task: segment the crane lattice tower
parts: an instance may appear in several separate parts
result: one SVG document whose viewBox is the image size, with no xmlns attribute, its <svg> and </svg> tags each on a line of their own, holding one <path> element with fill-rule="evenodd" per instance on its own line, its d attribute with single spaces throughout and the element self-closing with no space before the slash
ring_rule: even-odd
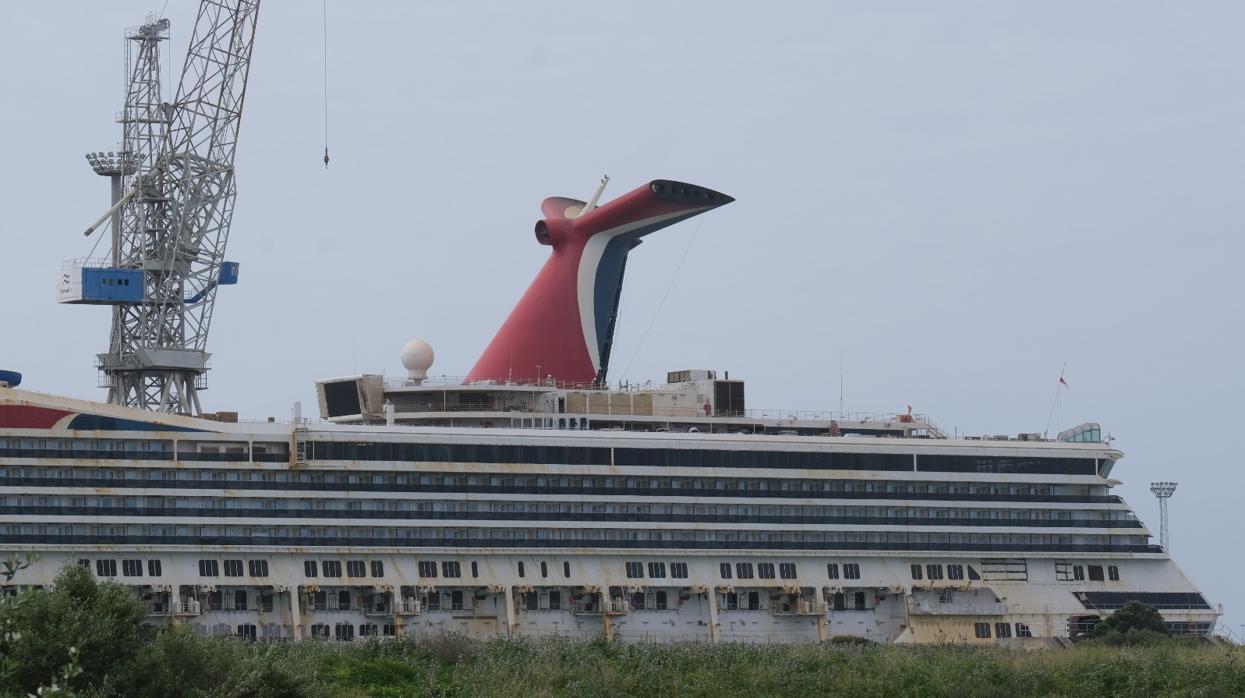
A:
<svg viewBox="0 0 1245 698">
<path fill-rule="evenodd" d="M 202 414 L 198 392 L 204 388 L 209 355 L 206 345 L 218 285 L 237 282 L 237 265 L 223 260 L 236 198 L 234 162 L 260 0 L 201 0 L 176 96 L 170 105 L 160 103 L 159 42 L 167 38 L 168 21 L 149 22 L 131 36 L 138 49 L 132 65 L 123 120 L 122 154 L 134 172 L 123 172 L 122 197 L 113 207 L 113 251 L 107 267 L 90 262 L 62 277 L 62 302 L 114 305 L 109 351 L 98 355 L 98 366 L 106 377 L 110 402 L 149 410 Z"/>
</svg>

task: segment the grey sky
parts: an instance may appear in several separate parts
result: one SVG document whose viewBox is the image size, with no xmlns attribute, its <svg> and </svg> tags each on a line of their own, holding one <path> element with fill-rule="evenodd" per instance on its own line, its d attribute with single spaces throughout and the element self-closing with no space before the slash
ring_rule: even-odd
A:
<svg viewBox="0 0 1245 698">
<path fill-rule="evenodd" d="M 242 283 L 218 294 L 206 408 L 285 417 L 293 400 L 312 406 L 315 377 L 398 369 L 397 350 L 412 336 L 430 340 L 438 354 L 433 374 L 464 375 L 545 258 L 530 230 L 547 195 L 588 196 L 602 172 L 613 177 L 609 198 L 656 177 L 683 179 L 734 195 L 737 203 L 651 237 L 631 257 L 610 377 L 646 380 L 680 368 L 718 368 L 748 380 L 750 406 L 780 409 L 836 408 L 842 367 L 848 409 L 925 411 L 949 431 L 993 434 L 1043 430 L 1062 363 L 1069 383 L 1051 430 L 1098 420 L 1125 452 L 1119 490 L 1157 534 L 1157 508 L 1146 487 L 1155 478 L 1181 482 L 1171 506 L 1175 557 L 1239 633 L 1245 604 L 1233 595 L 1245 574 L 1241 522 L 1242 274 L 1245 164 L 1245 5 L 1230 2 L 682 3 L 330 2 L 331 169 L 323 169 L 320 3 L 267 1 L 262 9 L 238 160 L 240 194 L 228 256 L 242 263 Z M 90 250 L 80 231 L 107 207 L 106 182 L 91 173 L 81 154 L 116 147 L 122 82 L 121 31 L 164 3 L 148 2 L 9 3 L 0 50 L 2 247 L 0 367 L 25 371 L 29 389 L 100 399 L 92 357 L 107 347 L 107 309 L 56 306 L 53 291 L 60 262 Z M 196 3 L 172 0 L 174 77 L 179 73 Z"/>
</svg>

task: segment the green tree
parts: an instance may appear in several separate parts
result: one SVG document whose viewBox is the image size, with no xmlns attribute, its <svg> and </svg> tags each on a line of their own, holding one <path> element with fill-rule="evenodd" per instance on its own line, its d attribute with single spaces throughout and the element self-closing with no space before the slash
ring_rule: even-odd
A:
<svg viewBox="0 0 1245 698">
<path fill-rule="evenodd" d="M 108 689 L 141 652 L 152 631 L 143 625 L 148 612 L 130 589 L 112 582 L 98 583 L 88 569 L 68 565 L 56 577 L 52 590 L 34 590 L 19 595 L 15 602 L 0 607 L 0 626 L 6 630 L 0 638 L 0 653 L 6 660 L 1 693 L 31 693 L 64 674 L 63 667 L 73 666 L 77 669 L 69 680 L 74 688 Z"/>
<path fill-rule="evenodd" d="M 1152 606 L 1136 601 L 1131 601 L 1111 614 L 1094 628 L 1092 637 L 1103 637 L 1112 632 L 1123 634 L 1133 631 L 1153 632 L 1166 636 L 1170 634 L 1166 624 L 1158 610 Z"/>
</svg>

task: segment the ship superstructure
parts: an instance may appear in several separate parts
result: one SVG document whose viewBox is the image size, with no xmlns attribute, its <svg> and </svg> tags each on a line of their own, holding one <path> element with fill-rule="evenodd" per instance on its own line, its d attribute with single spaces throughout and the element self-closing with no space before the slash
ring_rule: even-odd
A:
<svg viewBox="0 0 1245 698">
<path fill-rule="evenodd" d="M 406 377 L 350 376 L 316 382 L 321 419 L 241 424 L 232 413 L 193 419 L 0 387 L 0 551 L 40 556 L 12 581 L 17 586 L 48 585 L 62 566 L 77 564 L 131 586 L 150 605 L 152 622 L 185 623 L 198 632 L 261 639 L 334 638 L 459 633 L 474 637 L 556 635 L 666 641 L 817 642 L 848 635 L 886 642 L 1064 643 L 1132 599 L 1157 606 L 1175 633 L 1207 635 L 1219 615 L 1112 489 L 1119 453 L 1092 423 L 1059 434 L 949 438 L 922 414 L 776 413 L 748 408 L 744 381 L 708 370 L 675 370 L 660 384 L 609 386 L 605 372 L 626 255 L 642 232 L 731 201 L 714 191 L 670 180 L 655 180 L 601 207 L 568 199 L 547 199 L 537 241 L 554 242 L 551 260 L 466 379 L 428 381 L 432 347 L 416 340 L 402 351 Z"/>
<path fill-rule="evenodd" d="M 736 429 L 750 417 L 671 416 L 669 431 L 628 429 L 637 416 L 558 412 L 537 419 L 574 420 L 575 426 L 423 426 L 314 423 L 229 424 L 0 389 L 0 543 L 6 551 L 36 551 L 41 559 L 13 583 L 45 586 L 64 564 L 79 564 L 131 586 L 150 604 L 153 621 L 184 622 L 200 632 L 271 638 L 421 634 L 610 636 L 621 639 L 798 642 L 849 634 L 881 641 L 1056 642 L 1075 636 L 1130 599 L 1154 604 L 1178 633 L 1206 634 L 1218 615 L 1110 487 L 1119 452 L 1100 442 L 933 438 L 928 423 L 906 415 L 823 420 L 823 433 L 804 436 L 812 418 L 774 432 L 762 416 L 752 430 Z M 425 412 L 428 419 L 483 419 L 478 410 Z M 832 422 L 856 430 L 831 437 Z M 503 409 L 492 418 L 509 421 L 516 413 Z"/>
</svg>

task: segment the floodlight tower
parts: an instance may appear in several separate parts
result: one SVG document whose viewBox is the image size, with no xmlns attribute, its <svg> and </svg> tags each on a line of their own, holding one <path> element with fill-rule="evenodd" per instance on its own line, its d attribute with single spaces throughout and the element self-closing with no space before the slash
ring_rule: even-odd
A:
<svg viewBox="0 0 1245 698">
<path fill-rule="evenodd" d="M 120 238 L 122 221 L 122 207 L 117 205 L 122 201 L 124 190 L 124 179 L 137 173 L 138 158 L 124 148 L 119 152 L 92 152 L 85 155 L 95 174 L 110 177 L 111 201 L 110 213 L 112 236 L 113 266 L 119 266 L 119 251 L 118 242 Z"/>
<path fill-rule="evenodd" d="M 1166 553 L 1168 549 L 1169 541 L 1169 523 L 1167 505 L 1167 501 L 1173 494 L 1177 486 L 1177 482 L 1152 482 L 1150 488 L 1153 494 L 1158 498 L 1160 509 L 1160 544 Z"/>
</svg>

